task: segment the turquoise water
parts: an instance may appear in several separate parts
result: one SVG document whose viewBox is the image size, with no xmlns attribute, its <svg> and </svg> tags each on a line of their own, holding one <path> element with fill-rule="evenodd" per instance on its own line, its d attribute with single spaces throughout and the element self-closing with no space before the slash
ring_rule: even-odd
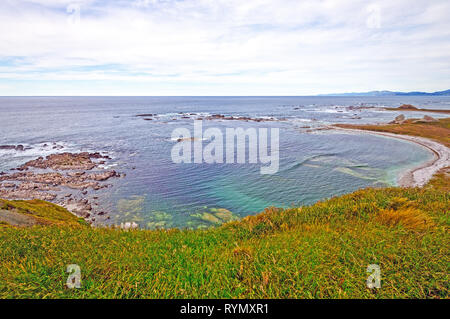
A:
<svg viewBox="0 0 450 319">
<path fill-rule="evenodd" d="M 110 213 L 110 220 L 97 218 L 97 224 L 117 224 L 133 220 L 143 227 L 207 227 L 215 223 L 205 212 L 214 215 L 219 208 L 228 209 L 235 218 L 257 213 L 269 206 L 288 207 L 292 205 L 311 204 L 318 200 L 350 192 L 363 187 L 395 185 L 399 173 L 430 159 L 433 155 L 424 148 L 406 141 L 364 134 L 351 134 L 334 131 L 310 131 L 316 127 L 331 123 L 369 123 L 389 121 L 399 113 L 375 109 L 348 110 L 347 106 L 396 106 L 405 103 L 431 108 L 450 108 L 450 99 L 445 97 L 336 98 L 326 97 L 257 97 L 251 98 L 199 97 L 73 98 L 0 98 L 1 125 L 0 130 L 0 144 L 23 144 L 31 149 L 24 152 L 0 151 L 0 171 L 5 171 L 38 156 L 50 154 L 56 150 L 44 147 L 44 143 L 57 143 L 64 147 L 63 151 L 103 151 L 114 159 L 107 165 L 127 176 L 111 182 L 113 186 L 95 193 L 88 193 L 88 197 L 98 196 L 98 206 Z M 194 119 L 212 114 L 222 114 L 229 116 L 272 117 L 286 120 L 269 122 L 219 121 L 203 121 L 204 128 L 215 127 L 224 132 L 227 127 L 257 128 L 278 128 L 280 132 L 280 169 L 275 175 L 260 175 L 261 164 L 174 164 L 171 158 L 171 149 L 176 143 L 170 139 L 174 128 L 184 127 L 192 131 Z M 149 121 L 135 115 L 143 113 L 158 114 Z"/>
</svg>

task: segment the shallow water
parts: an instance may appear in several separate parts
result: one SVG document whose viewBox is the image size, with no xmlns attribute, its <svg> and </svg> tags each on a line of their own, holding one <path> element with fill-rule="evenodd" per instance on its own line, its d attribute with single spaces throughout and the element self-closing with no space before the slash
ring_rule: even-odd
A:
<svg viewBox="0 0 450 319">
<path fill-rule="evenodd" d="M 399 173 L 430 159 L 433 155 L 424 148 L 409 142 L 380 136 L 351 134 L 334 131 L 308 131 L 312 128 L 331 123 L 370 123 L 391 121 L 398 113 L 376 109 L 348 110 L 348 106 L 397 106 L 407 103 L 427 108 L 450 108 L 450 97 L 310 97 L 133 97 L 107 98 L 99 97 L 83 98 L 53 97 L 7 98 L 0 98 L 0 144 L 22 144 L 30 148 L 24 152 L 0 151 L 0 171 L 6 171 L 36 157 L 53 153 L 53 142 L 63 147 L 62 151 L 100 151 L 108 153 L 113 159 L 108 166 L 128 175 L 124 178 L 111 182 L 114 186 L 96 193 L 102 207 L 111 212 L 111 220 L 97 219 L 98 224 L 116 224 L 127 221 L 136 221 L 142 227 L 191 227 L 208 226 L 214 223 L 210 215 L 216 214 L 215 208 L 225 208 L 238 217 L 256 213 L 267 207 L 311 204 L 318 200 L 345 193 L 364 187 L 395 185 Z M 193 118 L 222 113 L 229 116 L 271 117 L 287 120 L 280 122 L 203 121 L 204 129 L 215 126 L 225 132 L 225 127 L 262 128 L 280 128 L 280 167 L 278 173 L 271 175 L 260 175 L 260 164 L 174 164 L 171 159 L 171 150 L 175 142 L 170 140 L 173 129 L 183 126 L 193 131 Z M 150 121 L 135 115 L 143 113 L 159 114 Z M 179 113 L 196 113 L 185 118 Z M 414 117 L 424 115 L 413 113 Z"/>
</svg>

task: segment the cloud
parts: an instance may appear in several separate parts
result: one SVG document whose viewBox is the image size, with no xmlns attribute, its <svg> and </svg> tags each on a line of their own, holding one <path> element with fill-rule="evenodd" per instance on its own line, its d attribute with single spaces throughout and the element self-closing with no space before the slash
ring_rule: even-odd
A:
<svg viewBox="0 0 450 319">
<path fill-rule="evenodd" d="M 74 94 L 86 94 L 86 83 L 92 83 L 89 93 L 97 87 L 105 94 L 132 94 L 206 95 L 263 94 L 286 94 L 290 95 L 380 89 L 405 90 L 437 90 L 450 88 L 450 23 L 447 15 L 450 11 L 450 3 L 445 0 L 390 1 L 384 0 L 370 2 L 359 0 L 323 1 L 275 0 L 198 0 L 194 1 L 144 0 L 127 1 L 63 0 L 39 0 L 17 1 L 8 0 L 0 2 L 0 75 L 0 84 L 15 81 L 15 89 L 4 91 L 0 85 L 0 94 L 39 94 L 45 82 L 54 85 L 48 94 L 64 94 L 70 82 L 70 91 Z"/>
</svg>

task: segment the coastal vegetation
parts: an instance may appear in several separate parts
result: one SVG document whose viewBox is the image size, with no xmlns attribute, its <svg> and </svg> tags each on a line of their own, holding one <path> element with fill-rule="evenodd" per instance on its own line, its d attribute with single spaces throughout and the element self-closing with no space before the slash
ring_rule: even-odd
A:
<svg viewBox="0 0 450 319">
<path fill-rule="evenodd" d="M 339 124 L 335 124 L 336 127 L 355 129 L 359 129 L 371 131 L 392 133 L 404 135 L 417 136 L 432 139 L 450 148 L 450 118 L 443 118 L 445 119 L 440 119 L 433 122 L 422 122 L 416 119 L 406 119 L 401 125 L 395 124 L 389 124 L 379 125 L 375 124 L 371 125 Z"/>
<path fill-rule="evenodd" d="M 430 113 L 428 112 L 435 113 L 439 113 L 450 114 L 450 110 L 438 109 L 428 109 L 418 108 L 410 104 L 404 104 L 397 108 L 388 107 L 384 108 L 385 110 L 394 111 L 414 111 L 425 112 Z"/>
<path fill-rule="evenodd" d="M 170 229 L 160 230 L 126 230 L 115 228 L 93 228 L 63 208 L 43 201 L 14 201 L 0 200 L 0 212 L 28 217 L 36 220 L 36 224 L 26 227 L 9 223 L 6 217 L 0 224 L 0 298 L 449 298 L 450 237 L 449 233 L 450 217 L 450 167 L 438 172 L 424 188 L 369 188 L 318 202 L 314 205 L 284 209 L 268 208 L 262 213 L 207 229 L 191 230 Z M 406 123 L 399 125 L 357 127 L 433 138 L 448 146 L 450 118 L 434 123 Z M 71 264 L 80 265 L 82 279 L 81 289 L 68 289 L 66 267 Z M 380 265 L 381 273 L 381 288 L 368 289 L 366 285 L 367 267 L 372 264 Z"/>
</svg>

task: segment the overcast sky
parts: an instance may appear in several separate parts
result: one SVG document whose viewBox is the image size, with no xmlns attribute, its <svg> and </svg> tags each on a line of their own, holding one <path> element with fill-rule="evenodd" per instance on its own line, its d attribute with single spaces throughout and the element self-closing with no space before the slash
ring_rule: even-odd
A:
<svg viewBox="0 0 450 319">
<path fill-rule="evenodd" d="M 0 0 L 0 95 L 299 95 L 378 90 L 413 91 L 434 91 L 450 89 L 450 0 L 383 0 L 370 2 L 366 0 L 114 0 Z"/>
</svg>

